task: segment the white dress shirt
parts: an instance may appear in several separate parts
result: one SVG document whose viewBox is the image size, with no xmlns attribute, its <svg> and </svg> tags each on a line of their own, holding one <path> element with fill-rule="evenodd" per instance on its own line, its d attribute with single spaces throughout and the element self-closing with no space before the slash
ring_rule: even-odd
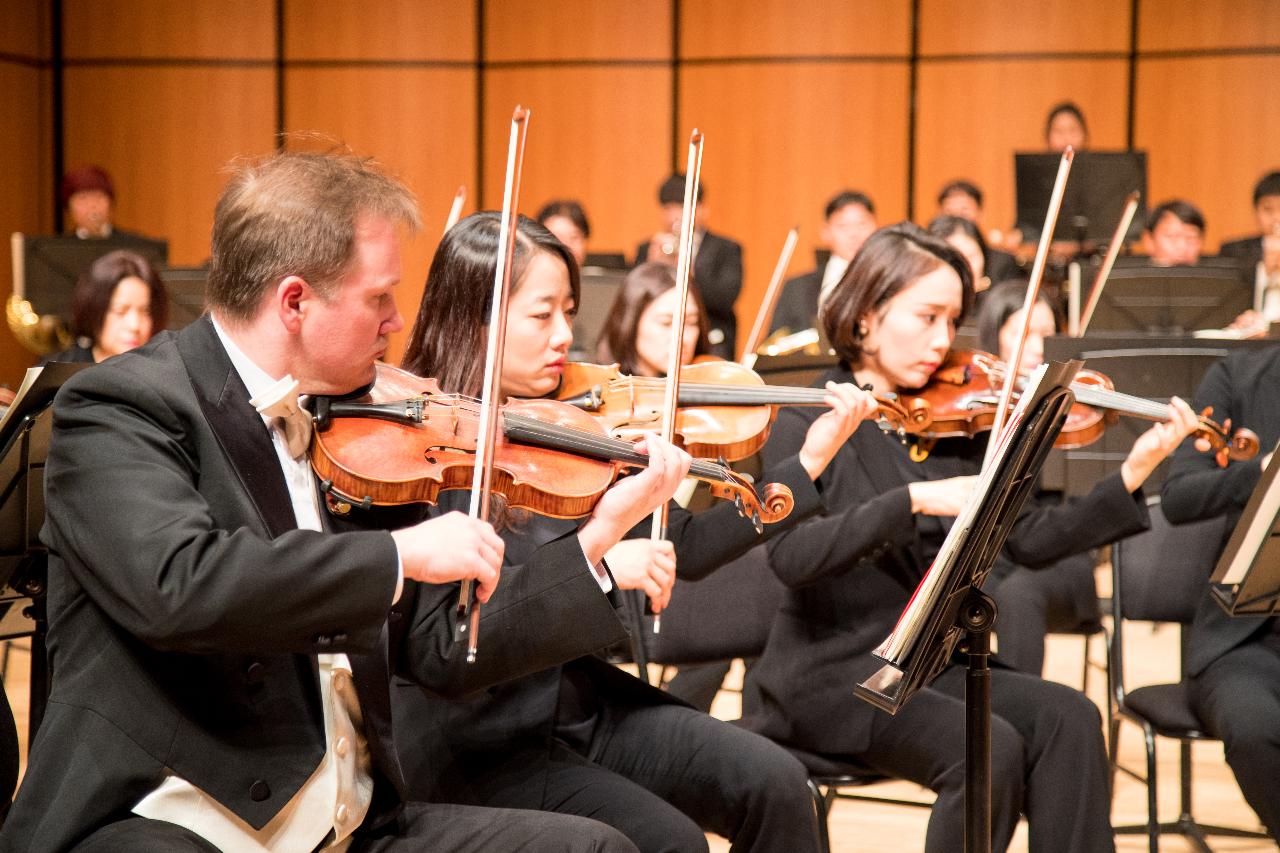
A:
<svg viewBox="0 0 1280 853">
<path fill-rule="evenodd" d="M 828 259 L 823 274 L 818 303 L 820 307 L 824 304 L 831 292 L 844 275 L 850 263 L 848 259 L 832 254 Z"/>
</svg>

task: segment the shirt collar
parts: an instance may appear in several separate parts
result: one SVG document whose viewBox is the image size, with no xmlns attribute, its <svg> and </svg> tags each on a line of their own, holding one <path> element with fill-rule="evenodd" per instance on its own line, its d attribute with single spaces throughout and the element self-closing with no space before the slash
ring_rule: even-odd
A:
<svg viewBox="0 0 1280 853">
<path fill-rule="evenodd" d="M 279 379 L 271 376 L 244 353 L 228 335 L 215 318 L 211 317 L 214 328 L 235 369 L 246 388 L 251 399 L 259 397 L 270 389 Z"/>
</svg>

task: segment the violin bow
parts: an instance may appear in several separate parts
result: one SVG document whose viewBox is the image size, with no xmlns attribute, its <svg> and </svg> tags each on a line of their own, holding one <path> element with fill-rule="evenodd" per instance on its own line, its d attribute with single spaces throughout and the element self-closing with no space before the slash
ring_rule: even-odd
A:
<svg viewBox="0 0 1280 853">
<path fill-rule="evenodd" d="M 500 404 L 500 392 L 512 266 L 517 232 L 518 203 L 529 111 L 518 105 L 512 116 L 489 328 L 469 511 L 470 517 L 485 520 L 489 517 Z M 478 651 L 480 605 L 476 598 L 476 584 L 468 578 L 461 583 L 455 640 L 467 639 L 467 662 L 474 662 Z"/>
<path fill-rule="evenodd" d="M 1075 333 L 1075 337 L 1083 337 L 1086 331 L 1107 280 L 1117 258 L 1137 209 L 1140 195 L 1135 189 L 1128 197 L 1121 218 L 1113 235 L 1107 252 L 1093 284 L 1087 305 L 1080 319 L 1078 328 Z"/>
<path fill-rule="evenodd" d="M 798 241 L 799 227 L 795 225 L 788 233 L 764 297 L 756 316 L 739 363 L 751 369 L 757 360 L 757 351 L 765 339 L 782 290 L 783 278 L 790 263 Z"/>
<path fill-rule="evenodd" d="M 676 268 L 676 294 L 668 359 L 664 401 L 660 434 L 668 443 L 674 439 L 683 345 L 684 327 L 686 321 L 696 215 L 696 202 L 700 179 L 703 143 L 703 134 L 695 128 L 690 137 L 687 160 L 685 187 Z M 667 538 L 668 502 L 663 502 L 652 514 L 651 541 L 657 542 Z M 654 633 L 659 633 L 661 628 L 661 612 L 655 614 Z"/>
<path fill-rule="evenodd" d="M 1067 180 L 1074 158 L 1074 149 L 1069 146 L 1063 151 L 1046 215 L 1045 223 L 1037 249 L 1023 307 L 1023 320 L 1009 364 L 996 409 L 983 463 L 984 470 L 993 458 L 1011 401 L 1014 387 L 1031 323 L 1033 309 L 1037 300 L 1050 246 L 1060 210 Z"/>
<path fill-rule="evenodd" d="M 453 200 L 446 222 L 444 229 L 445 234 L 459 221 L 466 198 L 467 194 L 466 186 L 462 185 L 458 189 Z"/>
</svg>

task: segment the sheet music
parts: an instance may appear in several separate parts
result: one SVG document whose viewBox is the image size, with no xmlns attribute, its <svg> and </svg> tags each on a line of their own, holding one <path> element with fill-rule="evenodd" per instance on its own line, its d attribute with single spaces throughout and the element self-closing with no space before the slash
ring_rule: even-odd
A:
<svg viewBox="0 0 1280 853">
<path fill-rule="evenodd" d="M 1260 497 L 1251 497 L 1240 522 L 1248 524 L 1237 546 L 1234 535 L 1226 550 L 1233 556 L 1224 571 L 1220 568 L 1215 574 L 1215 582 L 1231 585 L 1242 583 L 1266 541 L 1271 535 L 1280 511 L 1280 479 L 1277 475 L 1277 455 L 1273 455 L 1271 463 L 1264 471 L 1259 487 L 1263 489 Z"/>
<path fill-rule="evenodd" d="M 1044 389 L 1057 384 L 1067 384 L 1076 367 L 1066 364 L 1043 364 L 1032 373 L 1015 409 L 1003 429 L 991 461 L 980 474 L 972 491 L 951 528 L 937 556 L 905 609 L 894 629 L 873 654 L 893 665 L 899 665 L 911 652 L 921 633 L 921 628 L 945 591 L 946 582 L 951 573 L 949 568 L 960 558 L 959 545 L 967 540 L 978 512 L 1009 449 L 1009 441 L 1033 403 L 1038 401 Z"/>
</svg>

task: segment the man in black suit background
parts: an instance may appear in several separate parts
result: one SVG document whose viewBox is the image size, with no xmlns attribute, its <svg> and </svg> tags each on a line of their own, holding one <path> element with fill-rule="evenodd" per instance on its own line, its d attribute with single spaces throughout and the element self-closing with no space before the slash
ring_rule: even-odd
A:
<svg viewBox="0 0 1280 853">
<path fill-rule="evenodd" d="M 775 331 L 785 328 L 794 333 L 815 327 L 822 296 L 831 290 L 840 279 L 857 251 L 877 227 L 874 203 L 867 194 L 855 190 L 842 190 L 829 201 L 824 212 L 824 222 L 820 237 L 830 253 L 818 252 L 815 270 L 788 280 L 776 306 L 770 330 Z"/>
<path fill-rule="evenodd" d="M 1269 322 L 1280 322 L 1280 171 L 1274 171 L 1265 175 L 1256 183 L 1253 193 L 1254 210 L 1260 233 L 1256 236 L 1223 243 L 1219 249 L 1220 256 L 1238 259 L 1250 271 L 1256 271 L 1261 263 L 1262 284 L 1266 289 L 1263 301 L 1263 312 Z"/>
<path fill-rule="evenodd" d="M 731 360 L 736 358 L 736 320 L 734 306 L 742 286 L 743 274 L 742 247 L 735 241 L 709 231 L 706 226 L 709 212 L 704 202 L 705 185 L 700 183 L 697 196 L 698 207 L 693 240 L 694 259 L 691 269 L 691 277 L 707 311 L 709 328 L 708 337 L 712 354 Z M 660 185 L 658 196 L 663 228 L 651 238 L 638 245 L 635 262 L 636 266 L 651 259 L 676 264 L 679 228 L 682 215 L 686 176 L 675 172 Z"/>
<path fill-rule="evenodd" d="M 281 153 L 235 172 L 215 211 L 208 315 L 185 329 L 78 374 L 58 395 L 46 474 L 47 516 L 42 538 L 49 548 L 49 651 L 54 687 L 25 778 L 0 838 L 0 849 L 30 851 L 414 849 L 633 850 L 629 842 L 601 823 L 562 816 L 405 802 L 390 727 L 388 649 L 397 670 L 443 695 L 460 695 L 588 653 L 624 636 L 599 571 L 604 552 L 659 500 L 666 500 L 687 470 L 687 457 L 664 443 L 650 441 L 651 469 L 608 491 L 582 529 L 546 544 L 495 592 L 504 546 L 489 524 L 452 512 L 390 532 L 353 530 L 324 512 L 306 454 L 308 417 L 298 417 L 297 394 L 347 394 L 369 384 L 391 334 L 403 327 L 393 296 L 400 276 L 400 229 L 418 225 L 416 205 L 403 185 L 354 156 Z M 453 639 L 457 579 L 474 579 L 487 606 L 479 661 L 465 664 Z M 572 619 L 573 631 L 543 630 Z"/>
</svg>

